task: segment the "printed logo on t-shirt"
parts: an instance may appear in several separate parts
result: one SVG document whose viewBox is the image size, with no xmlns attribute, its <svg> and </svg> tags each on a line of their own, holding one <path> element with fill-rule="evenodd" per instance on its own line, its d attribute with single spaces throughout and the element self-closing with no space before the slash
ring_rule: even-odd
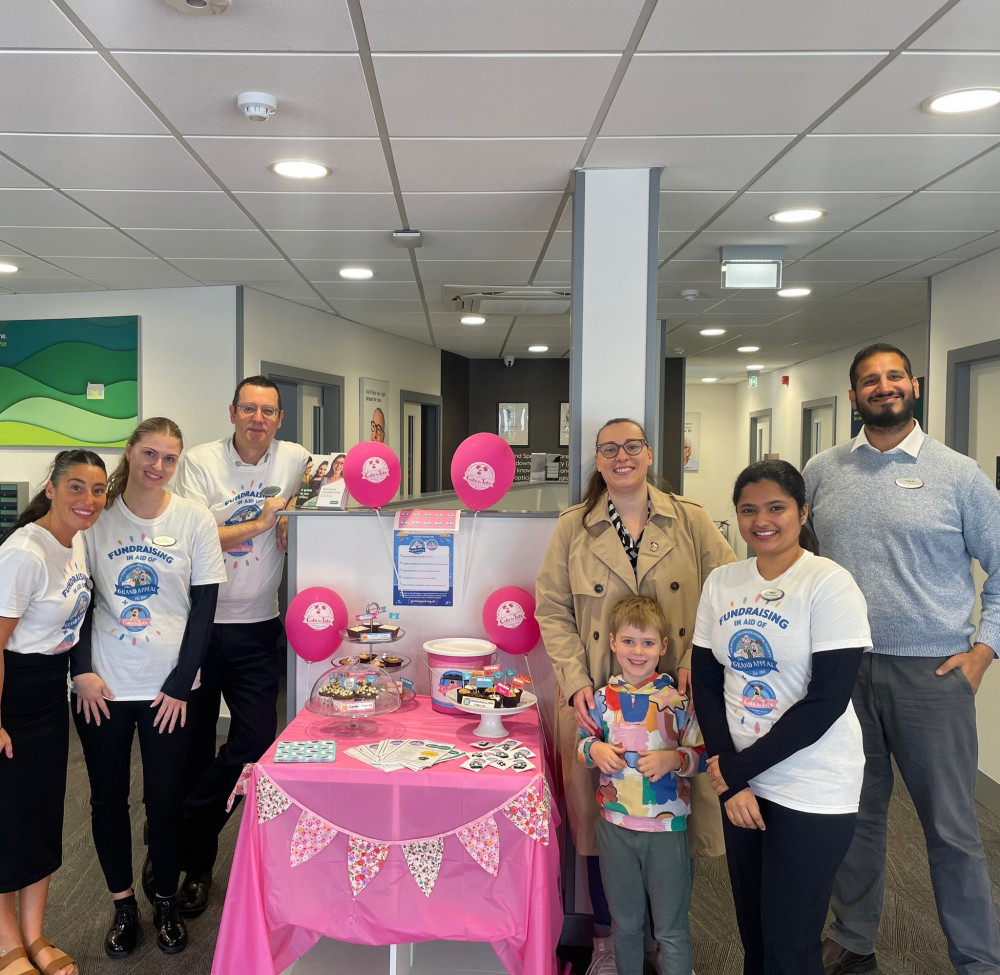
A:
<svg viewBox="0 0 1000 975">
<path fill-rule="evenodd" d="M 260 516 L 262 508 L 255 504 L 249 504 L 239 507 L 235 513 L 226 520 L 225 525 L 237 525 L 256 520 Z M 253 539 L 248 539 L 227 552 L 228 555 L 241 556 L 249 554 L 253 549 Z"/>
<path fill-rule="evenodd" d="M 736 671 L 745 675 L 760 677 L 778 669 L 775 663 L 772 648 L 760 631 L 747 629 L 740 629 L 735 632 L 729 642 L 728 651 L 732 668 Z"/>
<path fill-rule="evenodd" d="M 78 594 L 73 610 L 61 627 L 65 630 L 75 630 L 81 623 L 90 603 L 90 595 L 88 591 L 83 591 Z"/>
<path fill-rule="evenodd" d="M 749 680 L 743 688 L 742 701 L 743 706 L 751 713 L 758 716 L 765 716 L 778 707 L 777 702 L 773 689 L 765 682 L 758 680 Z"/>
<path fill-rule="evenodd" d="M 151 622 L 151 617 L 147 608 L 140 605 L 126 605 L 119 615 L 119 623 L 126 629 L 131 632 L 137 632 L 146 628 Z"/>
<path fill-rule="evenodd" d="M 129 563 L 119 574 L 115 591 L 115 595 L 134 601 L 144 601 L 158 593 L 159 583 L 155 570 L 151 566 L 135 563 Z"/>
</svg>

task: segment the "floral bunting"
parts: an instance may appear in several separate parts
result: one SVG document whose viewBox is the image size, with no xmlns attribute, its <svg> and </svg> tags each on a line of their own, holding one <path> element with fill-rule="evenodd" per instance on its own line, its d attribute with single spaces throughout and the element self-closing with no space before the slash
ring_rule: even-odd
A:
<svg viewBox="0 0 1000 975">
<path fill-rule="evenodd" d="M 266 775 L 262 775 L 259 779 L 256 790 L 258 822 L 262 824 L 271 820 L 286 810 L 291 804 L 292 800 Z"/>
<path fill-rule="evenodd" d="M 461 828 L 457 831 L 457 836 L 463 845 L 476 862 L 487 872 L 495 877 L 499 868 L 499 836 L 497 824 L 492 814 Z"/>
<path fill-rule="evenodd" d="M 444 840 L 443 836 L 428 840 L 420 840 L 403 843 L 403 852 L 412 877 L 425 895 L 429 897 L 437 880 L 440 870 L 443 856 Z"/>
<path fill-rule="evenodd" d="M 234 788 L 227 801 L 226 808 L 227 812 L 231 812 L 237 796 L 245 796 L 247 791 L 247 786 L 251 777 L 253 766 L 252 762 L 244 765 Z"/>
<path fill-rule="evenodd" d="M 551 797 L 547 784 L 543 779 L 541 792 L 534 782 L 526 789 L 503 806 L 503 812 L 510 822 L 530 838 L 545 845 L 549 843 L 549 827 L 551 808 Z"/>
<path fill-rule="evenodd" d="M 351 836 L 348 847 L 347 865 L 353 896 L 357 896 L 378 874 L 388 854 L 389 844 L 377 843 L 355 836 Z"/>
<path fill-rule="evenodd" d="M 306 862 L 326 847 L 337 834 L 337 830 L 328 822 L 315 814 L 303 809 L 292 837 L 290 852 L 290 864 L 293 868 Z"/>
</svg>

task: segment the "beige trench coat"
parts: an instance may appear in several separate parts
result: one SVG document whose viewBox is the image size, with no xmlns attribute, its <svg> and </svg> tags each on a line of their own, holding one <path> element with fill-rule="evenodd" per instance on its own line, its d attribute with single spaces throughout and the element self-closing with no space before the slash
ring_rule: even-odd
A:
<svg viewBox="0 0 1000 975">
<path fill-rule="evenodd" d="M 598 812 L 596 796 L 598 772 L 580 765 L 576 757 L 579 729 L 572 707 L 567 703 L 575 692 L 588 685 L 599 689 L 619 667 L 610 649 L 608 621 L 612 608 L 625 596 L 638 594 L 658 600 L 668 619 L 668 647 L 658 669 L 675 677 L 678 666 L 690 668 L 691 643 L 702 585 L 710 572 L 718 566 L 736 561 L 735 555 L 700 503 L 650 488 L 651 513 L 641 539 L 637 569 L 635 573 L 607 512 L 606 493 L 588 517 L 589 533 L 582 522 L 583 504 L 569 508 L 559 519 L 536 582 L 536 617 L 559 684 L 555 726 L 571 834 L 579 855 L 597 855 L 594 827 Z M 688 824 L 691 856 L 712 856 L 724 853 L 720 806 L 706 774 L 692 780 L 692 812 Z"/>
</svg>

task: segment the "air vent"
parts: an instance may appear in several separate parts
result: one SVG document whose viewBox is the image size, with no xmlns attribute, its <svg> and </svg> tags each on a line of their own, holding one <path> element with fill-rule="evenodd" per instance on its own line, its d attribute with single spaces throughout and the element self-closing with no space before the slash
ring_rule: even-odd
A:
<svg viewBox="0 0 1000 975">
<path fill-rule="evenodd" d="M 471 290 L 467 287 L 445 286 L 444 297 L 450 308 L 457 312 L 475 312 L 486 315 L 509 316 L 521 315 L 538 316 L 566 315 L 569 311 L 571 302 L 570 291 L 537 288 L 496 288 Z"/>
</svg>

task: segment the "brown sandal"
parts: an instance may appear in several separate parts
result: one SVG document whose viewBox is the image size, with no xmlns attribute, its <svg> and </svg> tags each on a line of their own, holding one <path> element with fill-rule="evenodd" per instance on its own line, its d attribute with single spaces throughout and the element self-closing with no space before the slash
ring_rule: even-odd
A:
<svg viewBox="0 0 1000 975">
<path fill-rule="evenodd" d="M 27 953 L 23 947 L 19 947 L 10 949 L 0 957 L 0 973 L 4 970 L 12 963 L 19 960 L 28 958 Z M 40 975 L 37 968 L 31 966 L 23 975 Z"/>
<path fill-rule="evenodd" d="M 63 952 L 59 952 L 54 960 L 39 969 L 42 975 L 53 975 L 60 970 L 69 966 L 77 967 L 75 960 Z M 46 948 L 54 948 L 51 942 L 44 937 L 40 937 L 27 947 L 27 953 L 32 963 L 38 966 L 37 954 Z"/>
</svg>

